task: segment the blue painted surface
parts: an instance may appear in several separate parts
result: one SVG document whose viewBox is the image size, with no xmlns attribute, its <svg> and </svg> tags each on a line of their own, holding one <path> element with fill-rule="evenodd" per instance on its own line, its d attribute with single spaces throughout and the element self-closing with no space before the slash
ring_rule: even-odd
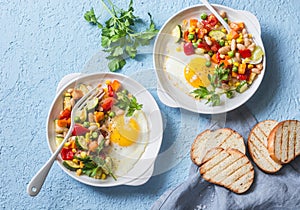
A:
<svg viewBox="0 0 300 210">
<path fill-rule="evenodd" d="M 100 20 L 104 21 L 108 16 L 107 12 L 102 11 L 100 3 L 96 1 L 61 1 L 57 0 L 33 1 L 0 0 L 0 123 L 0 170 L 1 174 L 0 195 L 0 209 L 64 209 L 68 208 L 79 209 L 148 209 L 157 198 L 166 190 L 179 184 L 187 177 L 190 164 L 188 149 L 193 139 L 201 129 L 205 128 L 208 122 L 208 116 L 201 116 L 185 111 L 167 107 L 158 100 L 155 89 L 155 78 L 153 77 L 146 85 L 156 99 L 162 111 L 165 125 L 165 130 L 161 152 L 171 149 L 170 162 L 172 166 L 169 170 L 168 161 L 157 162 L 156 170 L 166 168 L 165 172 L 152 177 L 145 185 L 138 187 L 123 186 L 111 188 L 97 188 L 84 185 L 67 176 L 55 163 L 38 197 L 32 198 L 26 194 L 26 187 L 29 181 L 50 156 L 45 133 L 45 124 L 49 108 L 54 98 L 57 84 L 64 75 L 75 72 L 82 72 L 88 62 L 100 49 L 99 31 L 92 27 L 84 21 L 83 16 L 84 12 L 94 6 L 97 14 L 101 13 Z M 262 37 L 267 54 L 267 67 L 264 80 L 258 91 L 247 104 L 258 120 L 271 119 L 281 120 L 295 117 L 300 111 L 300 82 L 299 59 L 300 25 L 299 14 L 300 4 L 299 0 L 249 1 L 238 1 L 212 0 L 211 2 L 243 10 L 247 10 L 256 15 L 262 25 Z M 154 1 L 135 1 L 136 14 L 144 20 L 148 20 L 147 11 L 151 12 L 158 27 L 162 25 L 174 12 L 200 2 L 196 0 L 184 1 Z M 150 53 L 138 57 L 138 61 L 129 61 L 122 73 L 142 81 L 143 73 L 152 74 L 152 58 Z M 119 0 L 115 3 L 123 7 L 128 6 L 125 1 Z"/>
</svg>

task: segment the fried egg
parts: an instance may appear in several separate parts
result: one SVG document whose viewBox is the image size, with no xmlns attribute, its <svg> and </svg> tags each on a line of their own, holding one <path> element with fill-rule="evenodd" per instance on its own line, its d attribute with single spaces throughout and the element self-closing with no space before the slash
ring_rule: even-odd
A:
<svg viewBox="0 0 300 210">
<path fill-rule="evenodd" d="M 110 150 L 108 155 L 113 159 L 114 166 L 113 168 L 115 175 L 120 177 L 125 175 L 133 168 L 136 163 L 141 157 L 144 152 L 146 147 L 148 143 L 148 138 L 149 132 L 147 120 L 145 114 L 141 111 L 136 111 L 131 118 L 125 117 L 124 114 L 113 117 L 109 125 L 110 137 L 111 145 Z"/>
<path fill-rule="evenodd" d="M 168 78 L 172 83 L 174 85 L 180 89 L 188 94 L 193 90 L 201 86 L 207 87 L 210 83 L 208 79 L 208 74 L 213 74 L 214 70 L 213 64 L 210 68 L 206 66 L 206 60 L 203 56 L 195 54 L 188 56 L 183 53 L 185 52 L 170 51 L 165 59 L 164 69 Z"/>
</svg>

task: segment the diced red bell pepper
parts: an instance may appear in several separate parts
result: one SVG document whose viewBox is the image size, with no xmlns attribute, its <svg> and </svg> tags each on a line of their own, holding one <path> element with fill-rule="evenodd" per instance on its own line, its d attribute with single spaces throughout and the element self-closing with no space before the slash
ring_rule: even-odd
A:
<svg viewBox="0 0 300 210">
<path fill-rule="evenodd" d="M 113 97 L 109 97 L 105 99 L 104 98 L 102 105 L 101 103 L 101 107 L 102 107 L 104 111 L 106 111 L 110 110 L 113 105 L 114 101 L 114 98 Z"/>
<path fill-rule="evenodd" d="M 201 42 L 198 44 L 198 48 L 201 48 L 205 50 L 206 51 L 210 51 L 210 46 L 205 42 Z"/>
<path fill-rule="evenodd" d="M 86 128 L 79 124 L 75 124 L 74 127 L 73 132 L 72 130 L 72 135 L 74 136 L 78 136 L 83 135 L 90 131 L 88 128 Z"/>
<path fill-rule="evenodd" d="M 217 52 L 220 48 L 220 44 L 216 41 L 213 41 L 212 44 L 211 49 L 213 52 Z"/>
<path fill-rule="evenodd" d="M 108 88 L 108 96 L 110 97 L 114 97 L 114 91 L 111 85 L 109 83 Z"/>
<path fill-rule="evenodd" d="M 59 117 L 60 121 L 62 119 L 66 119 L 70 118 L 71 114 L 71 111 L 69 109 L 65 109 L 60 113 Z"/>
<path fill-rule="evenodd" d="M 209 24 L 212 26 L 214 26 L 219 22 L 217 18 L 212 14 L 210 15 L 209 15 L 207 19 Z"/>
<path fill-rule="evenodd" d="M 185 42 L 183 49 L 184 49 L 184 53 L 187 55 L 191 55 L 195 53 L 195 51 L 192 43 L 191 42 L 187 42 L 186 44 Z"/>
<path fill-rule="evenodd" d="M 74 156 L 74 153 L 73 153 L 71 148 L 62 148 L 61 152 L 61 156 L 63 160 L 72 160 Z"/>
<path fill-rule="evenodd" d="M 239 50 L 239 52 L 242 58 L 247 58 L 251 57 L 251 51 L 249 49 L 245 49 L 243 50 Z"/>
<path fill-rule="evenodd" d="M 244 74 L 238 74 L 237 77 L 238 80 L 247 80 L 248 79 L 248 75 Z"/>
</svg>

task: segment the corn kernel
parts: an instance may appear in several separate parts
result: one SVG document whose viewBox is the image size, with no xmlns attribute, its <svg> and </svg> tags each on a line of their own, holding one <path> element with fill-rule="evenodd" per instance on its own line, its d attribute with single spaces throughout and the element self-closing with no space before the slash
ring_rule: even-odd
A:
<svg viewBox="0 0 300 210">
<path fill-rule="evenodd" d="M 237 88 L 240 84 L 240 82 L 237 82 L 235 85 Z"/>
<path fill-rule="evenodd" d="M 77 164 L 78 164 L 78 159 L 75 159 L 75 157 L 72 161 Z"/>
<path fill-rule="evenodd" d="M 224 33 L 227 33 L 227 30 L 224 28 L 223 28 L 220 30 Z"/>
<path fill-rule="evenodd" d="M 105 83 L 107 85 L 111 84 L 111 81 L 110 80 L 106 80 Z"/>
<path fill-rule="evenodd" d="M 82 169 L 77 169 L 76 171 L 76 175 L 79 176 L 82 174 Z"/>
<path fill-rule="evenodd" d="M 79 164 L 80 168 L 83 168 L 84 166 L 84 164 L 81 160 Z"/>
<path fill-rule="evenodd" d="M 190 27 L 188 31 L 190 32 L 188 33 L 194 33 L 195 29 L 194 27 Z"/>
<path fill-rule="evenodd" d="M 248 67 L 248 69 L 252 69 L 254 66 L 251 64 L 249 64 Z"/>
<path fill-rule="evenodd" d="M 238 62 L 234 62 L 233 64 L 238 67 L 239 65 L 239 63 Z"/>
<path fill-rule="evenodd" d="M 196 28 L 195 31 L 197 34 L 199 32 L 199 28 Z"/>
<path fill-rule="evenodd" d="M 87 156 L 86 152 L 82 151 L 80 154 L 81 157 L 84 158 Z"/>
<path fill-rule="evenodd" d="M 71 143 L 70 142 L 66 142 L 64 145 L 65 147 L 69 147 Z"/>
<path fill-rule="evenodd" d="M 105 87 L 104 89 L 103 87 L 103 91 L 107 93 L 108 91 L 109 90 Z"/>
<path fill-rule="evenodd" d="M 254 36 L 252 34 L 248 34 L 248 38 L 252 38 Z"/>
<path fill-rule="evenodd" d="M 100 127 L 100 123 L 96 123 L 97 127 L 99 128 Z"/>
<path fill-rule="evenodd" d="M 227 42 L 225 42 L 225 46 L 229 46 L 229 43 Z"/>
<path fill-rule="evenodd" d="M 73 153 L 76 153 L 77 151 L 74 147 L 72 150 Z"/>
<path fill-rule="evenodd" d="M 101 179 L 105 180 L 103 179 L 107 179 L 105 178 L 107 177 L 105 173 L 102 173 L 101 178 Z"/>
<path fill-rule="evenodd" d="M 236 43 L 242 43 L 243 41 L 243 39 L 242 38 L 238 38 L 236 41 L 238 42 Z"/>
</svg>

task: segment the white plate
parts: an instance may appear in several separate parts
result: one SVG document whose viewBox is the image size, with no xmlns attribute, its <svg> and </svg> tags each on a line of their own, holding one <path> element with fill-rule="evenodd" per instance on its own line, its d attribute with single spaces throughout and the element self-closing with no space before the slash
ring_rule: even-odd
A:
<svg viewBox="0 0 300 210">
<path fill-rule="evenodd" d="M 203 5 L 196 5 L 180 11 L 170 18 L 162 27 L 156 39 L 153 52 L 153 60 L 158 82 L 158 95 L 161 101 L 168 106 L 173 107 L 178 107 L 198 113 L 209 114 L 215 114 L 228 112 L 242 105 L 251 98 L 261 84 L 264 75 L 266 64 L 266 56 L 264 56 L 263 63 L 264 68 L 259 76 L 255 80 L 249 89 L 241 94 L 237 94 L 233 99 L 227 99 L 225 96 L 221 98 L 222 102 L 220 106 L 212 106 L 208 104 L 204 100 L 200 101 L 196 100 L 191 96 L 180 89 L 169 80 L 166 71 L 163 70 L 163 66 L 165 61 L 166 56 L 168 56 L 168 46 L 173 44 L 175 39 L 171 36 L 171 32 L 175 27 L 175 26 L 183 22 L 183 20 L 193 18 L 200 18 L 201 13 L 205 12 L 208 14 L 212 13 Z M 212 5 L 218 10 L 222 10 L 226 12 L 229 20 L 234 21 L 240 21 L 244 22 L 249 33 L 253 35 L 256 44 L 262 47 L 263 51 L 265 52 L 261 36 L 261 30 L 260 25 L 257 19 L 254 15 L 247 11 L 235 10 L 231 8 L 219 5 Z"/>
<path fill-rule="evenodd" d="M 100 187 L 106 187 L 122 185 L 130 185 L 134 186 L 143 184 L 148 181 L 151 176 L 152 176 L 154 163 L 160 148 L 162 139 L 163 127 L 161 113 L 156 102 L 152 96 L 142 85 L 130 78 L 120 74 L 112 73 L 96 73 L 94 74 L 73 74 L 65 76 L 59 84 L 57 90 L 57 95 L 50 109 L 47 121 L 47 132 L 48 144 L 51 152 L 53 153 L 56 149 L 55 136 L 54 121 L 57 117 L 62 109 L 63 105 L 63 93 L 69 88 L 81 83 L 88 84 L 94 84 L 94 85 L 105 82 L 108 79 L 113 80 L 115 79 L 120 81 L 123 87 L 135 96 L 139 102 L 143 104 L 143 110 L 147 119 L 149 131 L 149 142 L 144 152 L 141 157 L 131 170 L 124 176 L 118 177 L 117 182 L 110 177 L 105 180 L 94 179 L 84 175 L 78 177 L 75 172 L 70 171 L 63 166 L 61 157 L 59 156 L 57 161 L 60 167 L 69 175 L 80 182 L 90 185 Z"/>
</svg>

